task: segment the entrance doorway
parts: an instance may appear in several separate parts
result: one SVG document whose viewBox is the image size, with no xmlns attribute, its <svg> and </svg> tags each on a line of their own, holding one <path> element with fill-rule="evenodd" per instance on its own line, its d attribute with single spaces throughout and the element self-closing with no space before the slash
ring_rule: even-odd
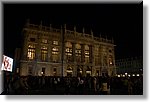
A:
<svg viewBox="0 0 150 102">
<path fill-rule="evenodd" d="M 77 76 L 82 77 L 83 69 L 83 67 L 82 66 L 78 66 L 77 71 Z"/>
<path fill-rule="evenodd" d="M 86 76 L 91 76 L 91 69 L 88 65 L 86 72 Z"/>
<path fill-rule="evenodd" d="M 72 77 L 72 72 L 73 74 L 72 67 L 69 66 L 67 69 L 67 76 Z"/>
<path fill-rule="evenodd" d="M 96 71 L 96 76 L 99 76 L 99 70 Z"/>
</svg>

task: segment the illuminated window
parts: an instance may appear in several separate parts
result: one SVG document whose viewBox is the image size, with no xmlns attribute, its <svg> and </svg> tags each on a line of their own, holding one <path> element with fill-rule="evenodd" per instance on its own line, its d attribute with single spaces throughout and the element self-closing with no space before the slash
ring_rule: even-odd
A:
<svg viewBox="0 0 150 102">
<path fill-rule="evenodd" d="M 58 48 L 54 47 L 53 46 L 52 51 L 58 51 Z"/>
<path fill-rule="evenodd" d="M 35 57 L 35 45 L 28 45 L 28 56 L 27 54 L 28 59 L 34 59 Z"/>
<path fill-rule="evenodd" d="M 72 61 L 72 48 L 66 48 L 66 55 L 67 61 Z"/>
<path fill-rule="evenodd" d="M 58 41 L 53 41 L 53 45 L 58 45 Z"/>
<path fill-rule="evenodd" d="M 48 43 L 48 40 L 47 39 L 42 39 L 42 43 L 46 43 L 44 44 Z"/>
<path fill-rule="evenodd" d="M 54 62 L 58 62 L 59 58 L 59 49 L 57 47 L 53 47 L 52 50 L 52 61 Z"/>
<path fill-rule="evenodd" d="M 77 62 L 81 62 L 81 45 L 80 44 L 76 44 L 76 52 L 75 50 L 76 56 L 76 60 Z"/>
<path fill-rule="evenodd" d="M 89 46 L 87 44 L 85 47 L 85 62 L 88 63 L 89 63 L 89 55 L 90 57 L 89 52 Z"/>
<path fill-rule="evenodd" d="M 46 61 L 47 60 L 48 50 L 47 52 L 47 47 L 46 46 L 42 46 L 41 49 L 41 59 L 42 61 Z"/>
<path fill-rule="evenodd" d="M 66 53 L 65 51 L 66 55 L 67 61 L 72 61 L 72 44 L 69 42 L 67 42 L 66 45 Z"/>
<path fill-rule="evenodd" d="M 99 50 L 100 50 L 98 46 L 95 48 L 95 65 L 100 65 L 101 64 L 100 61 L 101 63 L 100 56 Z"/>
<path fill-rule="evenodd" d="M 113 61 L 112 56 L 109 56 L 109 65 L 113 65 Z"/>
</svg>

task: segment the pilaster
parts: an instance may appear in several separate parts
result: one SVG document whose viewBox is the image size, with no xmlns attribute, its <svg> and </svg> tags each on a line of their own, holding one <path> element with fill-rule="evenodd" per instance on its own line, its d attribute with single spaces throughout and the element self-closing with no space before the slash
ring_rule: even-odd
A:
<svg viewBox="0 0 150 102">
<path fill-rule="evenodd" d="M 85 50 L 85 45 L 83 44 L 81 44 L 81 62 L 84 63 L 85 61 L 85 51 L 84 48 Z"/>
<path fill-rule="evenodd" d="M 75 44 L 76 43 L 72 42 L 72 61 L 75 62 L 76 62 L 76 56 L 75 51 L 76 47 L 75 49 Z"/>
</svg>

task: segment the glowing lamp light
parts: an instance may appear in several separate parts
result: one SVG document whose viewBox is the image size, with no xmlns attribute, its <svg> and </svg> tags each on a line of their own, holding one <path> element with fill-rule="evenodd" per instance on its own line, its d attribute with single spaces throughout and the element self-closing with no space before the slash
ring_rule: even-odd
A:
<svg viewBox="0 0 150 102">
<path fill-rule="evenodd" d="M 110 63 L 111 64 L 112 64 L 111 60 Z"/>
<path fill-rule="evenodd" d="M 43 72 L 41 72 L 41 75 L 43 75 Z"/>
<path fill-rule="evenodd" d="M 134 76 L 135 76 L 135 74 L 131 75 Z"/>
<path fill-rule="evenodd" d="M 67 70 L 68 73 L 71 73 L 73 71 L 71 70 Z"/>
<path fill-rule="evenodd" d="M 91 73 L 91 71 L 86 71 L 86 73 Z"/>
<path fill-rule="evenodd" d="M 127 76 L 130 77 L 130 75 Z"/>
<path fill-rule="evenodd" d="M 125 75 L 122 76 L 125 77 Z"/>
<path fill-rule="evenodd" d="M 127 73 L 124 74 L 127 76 Z"/>
<path fill-rule="evenodd" d="M 120 77 L 120 75 L 117 76 Z"/>
<path fill-rule="evenodd" d="M 139 74 L 136 75 L 139 76 Z"/>
<path fill-rule="evenodd" d="M 30 59 L 31 55 L 31 52 L 28 52 L 28 56 Z"/>
</svg>

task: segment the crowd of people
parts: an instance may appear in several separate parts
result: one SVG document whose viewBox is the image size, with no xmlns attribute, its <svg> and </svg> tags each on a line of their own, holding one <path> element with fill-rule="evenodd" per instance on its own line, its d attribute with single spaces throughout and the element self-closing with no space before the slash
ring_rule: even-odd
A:
<svg viewBox="0 0 150 102">
<path fill-rule="evenodd" d="M 143 77 L 141 76 L 135 77 L 112 77 L 106 76 L 90 77 L 92 76 L 84 77 L 66 77 L 38 76 L 23 76 L 15 75 L 10 78 L 10 76 L 7 76 L 4 81 L 4 90 L 3 94 L 17 94 L 26 95 L 30 94 L 36 90 L 39 90 L 39 91 L 36 91 L 34 94 L 43 94 L 41 93 L 35 93 L 37 92 L 41 92 L 40 91 L 41 90 L 44 90 L 53 92 L 52 94 L 75 95 L 142 95 L 143 93 Z"/>
</svg>

